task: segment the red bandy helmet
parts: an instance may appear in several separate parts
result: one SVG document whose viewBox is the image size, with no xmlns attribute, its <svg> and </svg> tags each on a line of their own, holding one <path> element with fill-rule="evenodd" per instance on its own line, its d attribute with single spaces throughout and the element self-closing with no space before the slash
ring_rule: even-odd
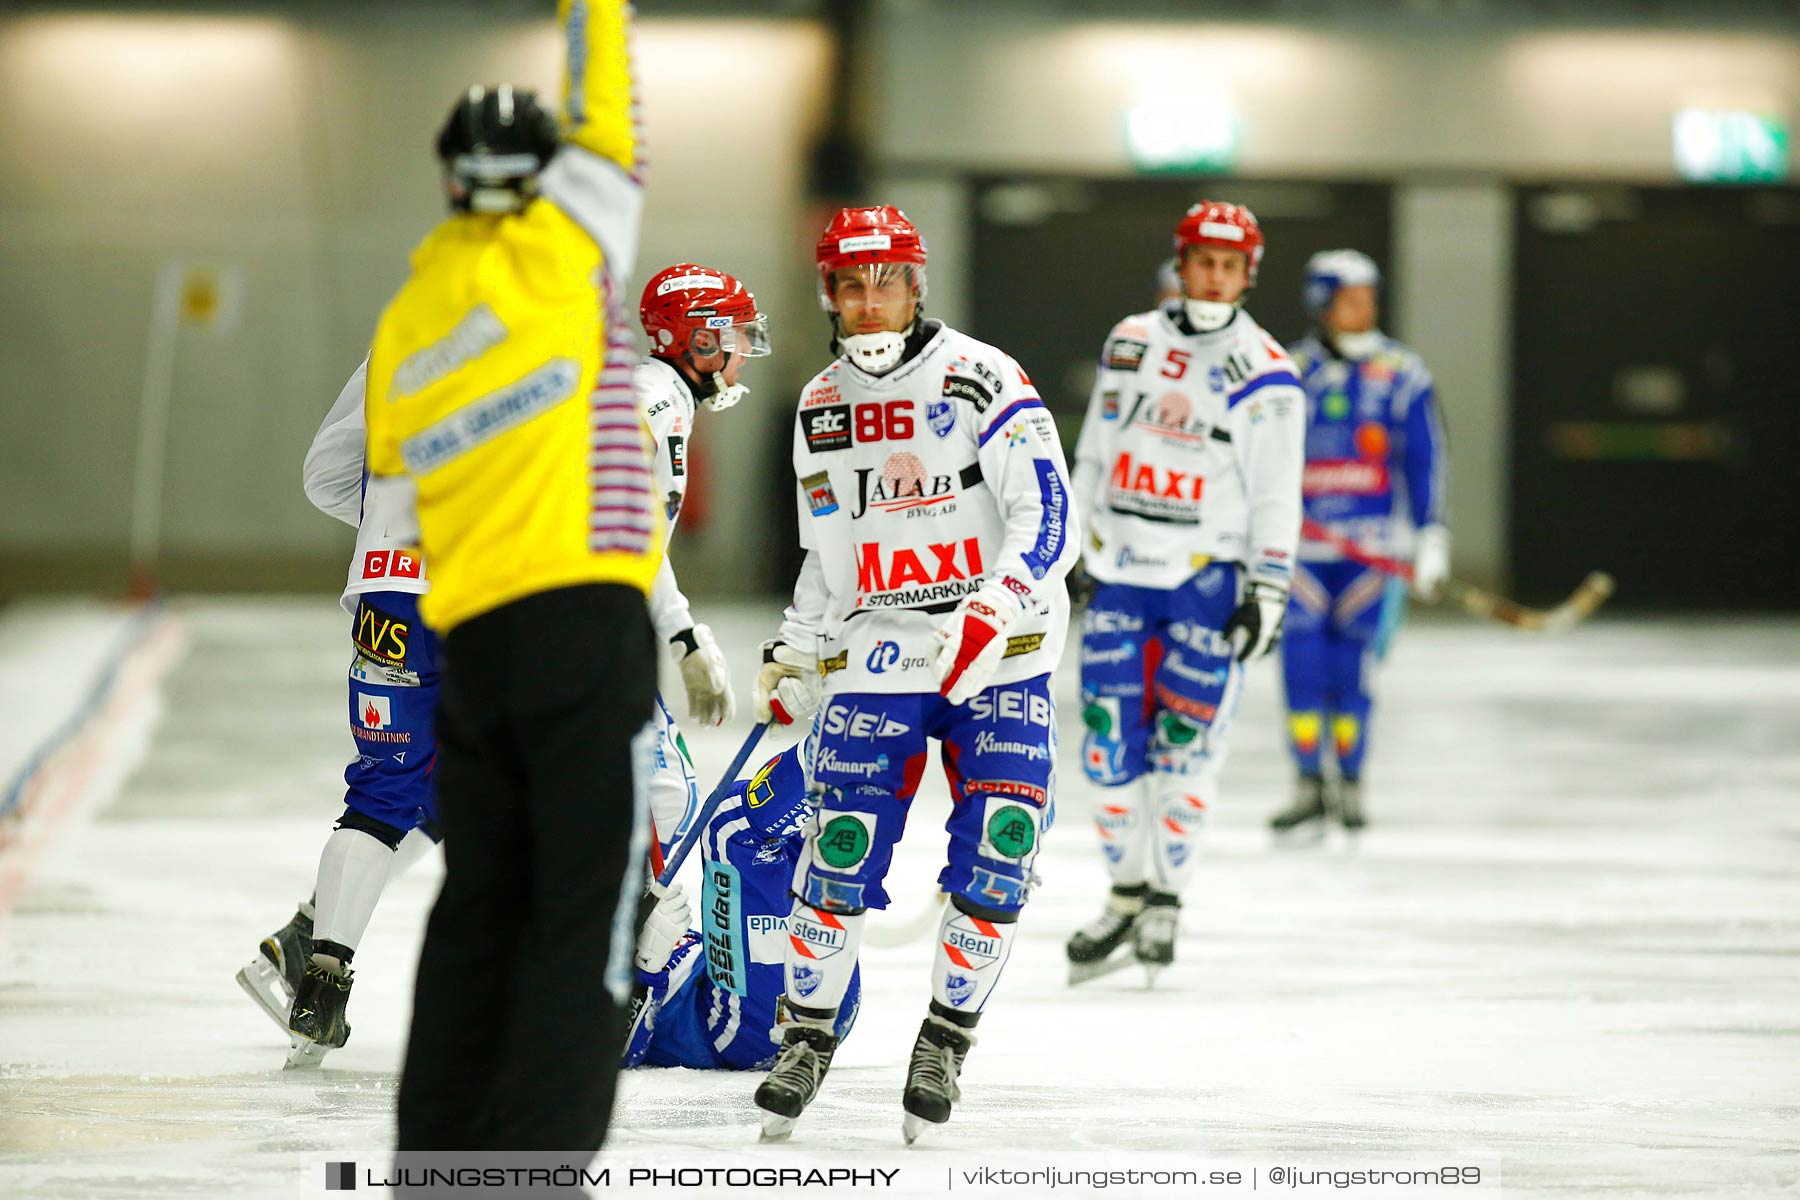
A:
<svg viewBox="0 0 1800 1200">
<path fill-rule="evenodd" d="M 647 282 L 640 301 L 640 319 L 655 356 L 669 358 L 710 357 L 723 351 L 751 358 L 770 354 L 767 318 L 757 310 L 754 296 L 734 277 L 690 262 L 665 267 Z"/>
<path fill-rule="evenodd" d="M 820 303 L 826 312 L 835 312 L 831 284 L 833 272 L 848 268 L 869 268 L 871 283 L 897 270 L 908 271 L 915 299 L 922 300 L 926 291 L 925 268 L 927 253 L 923 237 L 902 211 L 890 205 L 842 209 L 834 216 L 816 245 L 816 259 L 820 272 Z"/>
<path fill-rule="evenodd" d="M 1246 207 L 1221 201 L 1203 200 L 1190 208 L 1175 230 L 1174 242 L 1178 263 L 1189 246 L 1202 246 L 1244 251 L 1247 256 L 1248 284 L 1254 287 L 1264 248 L 1264 238 L 1254 214 Z"/>
</svg>

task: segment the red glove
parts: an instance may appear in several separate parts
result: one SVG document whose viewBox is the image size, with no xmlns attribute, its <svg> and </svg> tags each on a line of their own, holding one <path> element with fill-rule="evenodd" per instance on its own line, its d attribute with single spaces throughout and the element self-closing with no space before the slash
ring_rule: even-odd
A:
<svg viewBox="0 0 1800 1200">
<path fill-rule="evenodd" d="M 986 688 L 1006 649 L 1005 632 L 1023 611 L 1019 598 L 996 581 L 990 581 L 963 600 L 934 634 L 940 645 L 934 669 L 943 695 L 953 704 L 962 704 Z"/>
</svg>

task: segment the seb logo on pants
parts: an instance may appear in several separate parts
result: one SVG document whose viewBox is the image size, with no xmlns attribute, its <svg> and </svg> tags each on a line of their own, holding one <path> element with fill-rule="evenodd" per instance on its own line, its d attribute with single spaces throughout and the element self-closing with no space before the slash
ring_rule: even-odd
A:
<svg viewBox="0 0 1800 1200">
<path fill-rule="evenodd" d="M 826 710 L 824 721 L 825 732 L 835 735 L 866 739 L 893 737 L 910 732 L 910 726 L 880 712 L 866 712 L 852 706 L 833 704 Z"/>
</svg>

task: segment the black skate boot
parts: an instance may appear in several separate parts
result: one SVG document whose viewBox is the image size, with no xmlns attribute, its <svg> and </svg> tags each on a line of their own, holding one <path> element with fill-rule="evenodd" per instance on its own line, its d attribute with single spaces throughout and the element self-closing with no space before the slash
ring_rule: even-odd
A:
<svg viewBox="0 0 1800 1200">
<path fill-rule="evenodd" d="M 1161 970 L 1172 964 L 1174 959 L 1179 915 L 1179 898 L 1172 894 L 1151 891 L 1145 899 L 1144 907 L 1133 926 L 1133 948 L 1136 961 L 1145 966 L 1152 984 Z"/>
<path fill-rule="evenodd" d="M 958 1080 L 965 1057 L 976 1041 L 970 1028 L 955 1023 L 934 1001 L 929 1015 L 922 1025 L 912 1051 L 903 1097 L 903 1138 L 910 1146 L 929 1125 L 947 1123 L 953 1104 L 961 1099 Z M 966 1014 L 952 1014 L 966 1019 Z"/>
<path fill-rule="evenodd" d="M 1149 887 L 1144 884 L 1132 885 L 1114 885 L 1101 916 L 1072 935 L 1066 945 L 1069 968 L 1069 983 L 1073 985 L 1107 974 L 1125 964 L 1126 959 L 1108 962 L 1130 937 L 1133 925 L 1143 906 Z"/>
<path fill-rule="evenodd" d="M 288 1009 L 299 986 L 312 952 L 313 920 L 303 911 L 297 910 L 292 920 L 284 927 L 263 940 L 254 959 L 237 973 L 236 978 L 241 988 L 283 1031 L 287 1029 Z"/>
<path fill-rule="evenodd" d="M 1362 803 L 1360 779 L 1345 778 L 1340 780 L 1335 791 L 1335 807 L 1342 826 L 1349 831 L 1358 831 L 1365 827 L 1367 822 Z"/>
<path fill-rule="evenodd" d="M 313 959 L 308 963 L 286 1023 L 292 1046 L 286 1066 L 291 1067 L 317 1066 L 325 1054 L 346 1044 L 351 1031 L 346 1019 L 346 1008 L 353 981 L 353 973 L 347 965 L 336 971 Z"/>
<path fill-rule="evenodd" d="M 784 1141 L 790 1135 L 798 1118 L 816 1095 L 829 1068 L 839 1039 L 827 1028 L 808 1023 L 797 1023 L 787 1026 L 775 1064 L 754 1093 L 755 1104 L 764 1114 L 760 1140 L 764 1142 Z"/>
<path fill-rule="evenodd" d="M 1276 814 L 1270 821 L 1270 828 L 1277 832 L 1287 832 L 1316 820 L 1322 820 L 1327 814 L 1325 783 L 1322 777 L 1317 775 L 1302 775 L 1297 779 L 1294 798 L 1289 807 Z"/>
</svg>

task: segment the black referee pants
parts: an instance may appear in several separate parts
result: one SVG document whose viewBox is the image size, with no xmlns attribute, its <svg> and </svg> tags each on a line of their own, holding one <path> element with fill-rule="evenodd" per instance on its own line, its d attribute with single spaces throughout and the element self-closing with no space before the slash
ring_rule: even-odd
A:
<svg viewBox="0 0 1800 1200">
<path fill-rule="evenodd" d="M 631 743 L 653 712 L 658 658 L 642 592 L 610 583 L 556 589 L 513 602 L 455 627 L 444 642 L 434 775 L 446 863 L 444 886 L 431 912 L 419 965 L 411 1027 L 398 1098 L 398 1146 L 401 1151 L 559 1151 L 585 1164 L 605 1139 L 624 1034 L 621 1011 L 608 987 L 609 955 L 628 988 L 635 910 L 642 879 L 632 853 L 634 826 Z"/>
</svg>

